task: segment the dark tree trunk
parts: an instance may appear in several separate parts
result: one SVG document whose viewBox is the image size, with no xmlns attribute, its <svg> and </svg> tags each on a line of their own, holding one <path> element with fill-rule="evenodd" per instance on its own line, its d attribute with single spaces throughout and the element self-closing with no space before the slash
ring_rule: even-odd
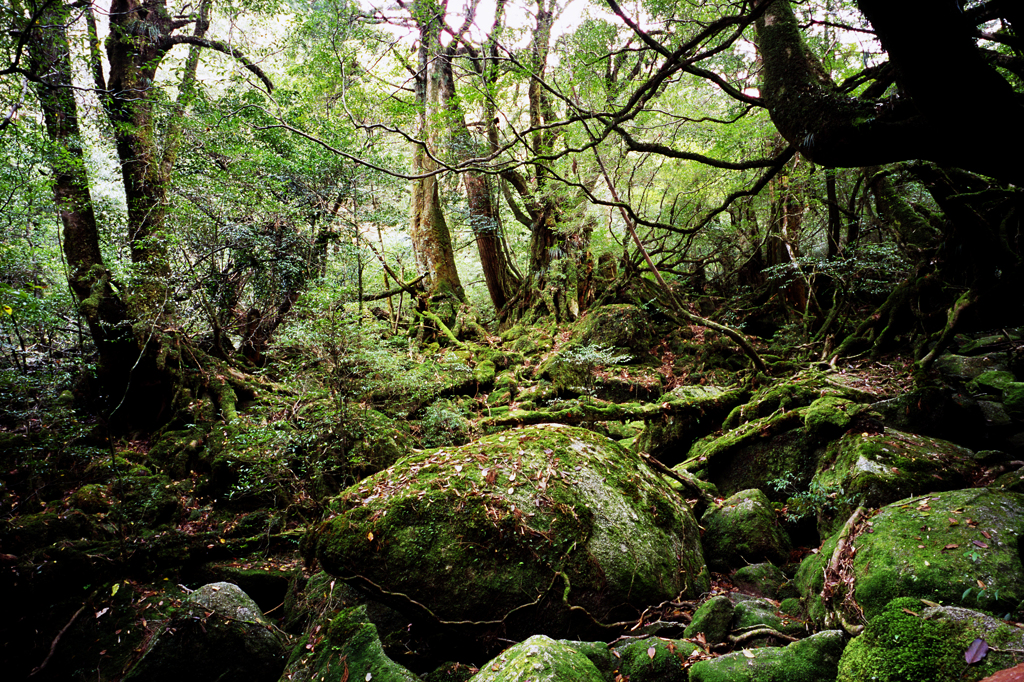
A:
<svg viewBox="0 0 1024 682">
<path fill-rule="evenodd" d="M 111 275 L 102 258 L 98 228 L 92 201 L 72 83 L 72 68 L 67 32 L 70 11 L 62 2 L 54 2 L 48 7 L 35 26 L 27 28 L 32 34 L 27 44 L 29 69 L 40 77 L 34 84 L 43 114 L 47 134 L 54 148 L 51 153 L 52 189 L 63 227 L 63 248 L 68 267 L 68 281 L 100 355 L 99 372 L 111 397 L 123 396 L 128 384 L 130 370 L 138 355 L 126 306 L 111 286 Z"/>
</svg>

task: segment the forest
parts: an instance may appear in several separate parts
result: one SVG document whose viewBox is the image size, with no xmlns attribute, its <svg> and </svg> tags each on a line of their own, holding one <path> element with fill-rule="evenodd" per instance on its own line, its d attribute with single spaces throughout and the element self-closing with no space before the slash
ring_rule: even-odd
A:
<svg viewBox="0 0 1024 682">
<path fill-rule="evenodd" d="M 0 5 L 0 588 L 0 666 L 9 680 L 263 682 L 920 682 L 1024 680 L 1024 3 L 1005 0 L 11 0 Z"/>
</svg>

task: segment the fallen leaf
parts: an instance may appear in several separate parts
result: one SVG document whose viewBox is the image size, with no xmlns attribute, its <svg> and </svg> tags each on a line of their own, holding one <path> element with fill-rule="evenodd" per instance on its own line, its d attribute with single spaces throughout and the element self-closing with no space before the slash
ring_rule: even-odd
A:
<svg viewBox="0 0 1024 682">
<path fill-rule="evenodd" d="M 973 544 L 981 548 L 987 548 L 990 546 L 985 543 L 978 540 L 972 540 Z"/>
<path fill-rule="evenodd" d="M 743 655 L 748 658 L 752 659 L 755 658 L 755 655 L 751 650 L 747 649 L 743 649 Z M 867 435 L 866 433 L 865 436 Z"/>
<path fill-rule="evenodd" d="M 652 660 L 655 658 L 656 652 L 656 647 L 652 646 L 648 648 L 647 653 L 648 657 Z"/>
<path fill-rule="evenodd" d="M 367 540 L 372 542 L 374 538 L 374 536 L 372 532 L 368 532 L 367 535 Z"/>
<path fill-rule="evenodd" d="M 991 539 L 991 535 L 986 531 L 981 531 L 982 535 L 988 539 Z"/>
<path fill-rule="evenodd" d="M 986 586 L 984 582 L 979 579 L 976 581 L 981 590 L 985 590 Z"/>
<path fill-rule="evenodd" d="M 965 654 L 965 659 L 968 664 L 973 664 L 978 662 L 986 656 L 990 646 L 981 638 L 977 638 L 971 644 Z"/>
<path fill-rule="evenodd" d="M 955 549 L 959 547 L 959 544 L 948 544 L 942 549 L 946 550 L 950 550 Z"/>
</svg>

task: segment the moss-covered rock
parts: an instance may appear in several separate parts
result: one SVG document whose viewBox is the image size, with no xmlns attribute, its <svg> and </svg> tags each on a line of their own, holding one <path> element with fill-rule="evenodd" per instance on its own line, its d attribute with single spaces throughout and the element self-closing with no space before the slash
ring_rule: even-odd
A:
<svg viewBox="0 0 1024 682">
<path fill-rule="evenodd" d="M 190 594 L 182 608 L 165 626 L 164 630 L 155 638 L 142 658 L 135 664 L 124 678 L 125 682 L 178 682 L 183 679 L 212 682 L 231 679 L 271 682 L 278 679 L 285 664 L 285 644 L 257 606 L 240 588 L 230 583 L 215 583 L 204 586 Z"/>
<path fill-rule="evenodd" d="M 694 613 L 693 618 L 684 631 L 684 636 L 688 638 L 694 637 L 700 633 L 704 633 L 706 641 L 710 644 L 716 644 L 726 641 L 730 632 L 734 614 L 734 606 L 731 600 L 722 594 L 711 598 L 700 605 Z"/>
<path fill-rule="evenodd" d="M 862 634 L 853 640 L 845 650 L 840 661 L 837 682 L 860 682 L 864 680 L 877 680 L 881 682 L 928 682 L 944 680 L 977 681 L 996 671 L 1012 665 L 1016 660 L 1009 652 L 990 651 L 978 664 L 968 665 L 965 660 L 965 653 L 975 639 L 979 637 L 992 647 L 1000 649 L 1021 649 L 1024 645 L 1024 632 L 984 614 L 956 607 L 928 607 L 918 599 L 906 597 L 895 599 L 870 621 Z"/>
<path fill-rule="evenodd" d="M 696 440 L 718 429 L 722 420 L 730 411 L 749 397 L 749 391 L 711 386 L 680 386 L 671 391 L 662 399 L 674 402 L 679 401 L 689 405 L 692 409 L 680 410 L 665 419 L 649 421 L 634 444 L 634 449 L 639 452 L 646 452 L 671 467 L 681 462 Z"/>
<path fill-rule="evenodd" d="M 109 496 L 107 486 L 99 484 L 87 484 L 82 486 L 71 495 L 68 501 L 68 507 L 76 508 L 88 513 L 103 513 L 109 510 L 112 503 Z"/>
<path fill-rule="evenodd" d="M 722 571 L 750 563 L 767 560 L 777 564 L 785 564 L 790 548 L 790 542 L 784 531 L 779 527 L 775 513 L 766 495 L 756 488 L 739 492 L 729 497 L 719 506 L 710 507 L 702 517 L 701 524 L 704 528 L 704 543 L 705 559 L 711 569 Z"/>
<path fill-rule="evenodd" d="M 777 600 L 798 596 L 796 589 L 792 582 L 780 568 L 770 563 L 757 563 L 738 568 L 732 576 L 732 582 L 739 590 L 745 593 Z"/>
<path fill-rule="evenodd" d="M 854 408 L 856 404 L 847 399 L 835 396 L 825 396 L 816 400 L 808 406 L 804 413 L 804 428 L 811 436 L 821 439 L 828 439 L 840 434 L 848 427 L 854 415 Z"/>
<path fill-rule="evenodd" d="M 696 523 L 684 502 L 636 456 L 604 437 L 582 429 L 553 425 L 542 425 L 493 435 L 463 447 L 429 451 L 401 460 L 397 465 L 347 490 L 332 506 L 335 515 L 314 532 L 306 545 L 326 569 L 415 618 L 438 626 L 451 625 L 482 642 L 499 635 L 513 638 L 535 632 L 576 635 L 596 628 L 595 623 L 633 618 L 647 606 L 684 594 L 694 598 L 709 586 Z"/>
<path fill-rule="evenodd" d="M 695 663 L 690 670 L 690 682 L 821 682 L 835 679 L 839 661 L 846 643 L 845 635 L 840 631 L 833 630 L 821 632 L 782 648 L 764 648 L 750 649 Z"/>
<path fill-rule="evenodd" d="M 1003 405 L 1007 413 L 1011 418 L 1018 419 L 1024 419 L 1024 382 L 1009 382 L 1002 388 Z"/>
<path fill-rule="evenodd" d="M 989 392 L 997 395 L 1001 393 L 1007 384 L 1015 381 L 1014 373 L 1007 371 L 990 371 L 983 373 L 974 379 L 969 386 L 972 390 L 972 393 L 980 393 Z"/>
<path fill-rule="evenodd" d="M 619 662 L 617 674 L 632 682 L 687 682 L 690 655 L 700 650 L 695 644 L 684 640 L 675 640 L 652 637 L 638 640 L 632 640 L 622 645 L 615 647 L 613 651 Z"/>
<path fill-rule="evenodd" d="M 731 625 L 732 629 L 740 632 L 747 631 L 760 627 L 769 628 L 785 635 L 796 635 L 803 634 L 805 630 L 804 622 L 796 622 L 780 613 L 777 603 L 761 598 L 747 598 L 743 595 L 735 595 L 736 603 L 734 609 L 734 616 Z"/>
<path fill-rule="evenodd" d="M 960 392 L 946 387 L 924 386 L 894 398 L 874 403 L 871 408 L 880 415 L 886 427 L 946 440 L 973 447 L 980 447 L 985 437 L 985 420 L 977 402 Z"/>
<path fill-rule="evenodd" d="M 803 414 L 799 409 L 758 419 L 745 423 L 718 436 L 710 436 L 697 441 L 690 450 L 685 461 L 673 468 L 691 471 L 703 479 L 714 483 L 723 495 L 732 495 L 742 490 L 758 488 L 774 499 L 784 500 L 785 496 L 777 492 L 771 482 L 790 477 L 799 488 L 807 487 L 814 474 L 818 459 L 824 448 L 803 427 Z"/>
<path fill-rule="evenodd" d="M 471 682 L 523 682 L 528 679 L 537 682 L 605 682 L 605 679 L 591 661 L 582 653 L 575 648 L 542 635 L 536 635 L 511 647 L 484 665 L 477 674 L 471 678 Z"/>
<path fill-rule="evenodd" d="M 934 364 L 934 368 L 945 378 L 952 381 L 967 382 L 987 372 L 996 371 L 1008 371 L 1009 356 L 1005 353 L 993 353 L 988 355 L 976 356 L 968 356 L 949 354 L 939 357 Z"/>
<path fill-rule="evenodd" d="M 814 501 L 819 517 L 819 532 L 824 536 L 830 535 L 846 520 L 857 505 L 874 508 L 914 495 L 958 488 L 977 474 L 981 468 L 972 451 L 947 441 L 886 429 L 884 433 L 851 433 L 832 443 L 820 461 L 812 483 L 822 494 L 822 499 Z"/>
<path fill-rule="evenodd" d="M 293 649 L 281 678 L 298 682 L 311 682 L 323 680 L 374 680 L 378 682 L 416 682 L 420 679 L 408 670 L 391 659 L 385 654 L 375 626 L 367 618 L 364 606 L 345 608 L 331 619 L 326 627 L 312 627 Z"/>
<path fill-rule="evenodd" d="M 851 563 L 854 580 L 854 599 L 868 619 L 880 613 L 893 598 L 910 596 L 950 605 L 960 605 L 1001 612 L 1016 611 L 1024 595 L 1024 566 L 1021 561 L 1018 538 L 1024 533 L 1024 495 L 980 489 L 967 489 L 910 499 L 885 506 L 868 522 L 859 525 L 854 545 L 855 554 L 842 560 Z M 794 580 L 808 607 L 808 614 L 819 624 L 826 624 L 829 611 L 821 596 L 825 581 L 825 571 L 837 546 L 839 532 L 824 543 L 820 552 L 804 559 Z M 833 601 L 845 598 L 842 585 L 836 585 Z"/>
</svg>

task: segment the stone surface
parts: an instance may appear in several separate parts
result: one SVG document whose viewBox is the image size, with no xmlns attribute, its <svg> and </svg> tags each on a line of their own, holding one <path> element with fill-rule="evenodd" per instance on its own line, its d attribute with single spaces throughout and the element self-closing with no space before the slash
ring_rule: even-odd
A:
<svg viewBox="0 0 1024 682">
<path fill-rule="evenodd" d="M 767 560 L 777 564 L 785 563 L 788 558 L 790 543 L 784 531 L 779 527 L 775 513 L 766 495 L 758 489 L 740 491 L 729 497 L 718 507 L 710 507 L 701 519 L 701 525 L 705 528 L 704 541 L 705 558 L 710 568 L 721 571 L 734 567 Z"/>
<path fill-rule="evenodd" d="M 912 495 L 958 488 L 980 471 L 980 465 L 971 450 L 946 441 L 902 432 L 887 427 L 883 433 L 851 433 L 832 443 L 819 463 L 817 471 L 812 481 L 822 493 L 822 499 L 814 501 L 820 519 L 819 530 L 823 536 L 835 531 L 858 505 L 878 507 Z"/>
<path fill-rule="evenodd" d="M 636 455 L 592 431 L 564 426 L 542 425 L 493 435 L 462 447 L 433 450 L 403 459 L 393 467 L 350 488 L 332 503 L 332 517 L 303 541 L 307 556 L 314 554 L 324 568 L 416 620 L 440 629 L 448 625 L 484 644 L 497 636 L 512 639 L 540 632 L 553 636 L 583 636 L 595 621 L 610 622 L 636 618 L 645 607 L 684 595 L 694 599 L 709 588 L 697 524 L 684 501 Z"/>
<path fill-rule="evenodd" d="M 855 553 L 852 559 L 855 600 L 867 618 L 878 615 L 893 598 L 910 596 L 950 605 L 960 605 L 1003 613 L 1016 610 L 1024 595 L 1024 572 L 1019 549 L 1019 537 L 1024 534 L 1024 495 L 983 489 L 966 489 L 909 499 L 888 505 L 859 527 L 861 531 L 854 541 Z M 837 533 L 825 542 L 820 552 L 805 559 L 798 570 L 795 581 L 808 608 L 808 614 L 821 626 L 828 622 L 828 610 L 820 595 L 824 586 L 824 569 L 831 559 L 839 537 Z M 844 595 L 839 585 L 837 599 Z"/>
<path fill-rule="evenodd" d="M 845 635 L 840 631 L 831 630 L 822 632 L 784 647 L 750 649 L 695 663 L 690 670 L 689 682 L 826 682 L 835 679 L 838 664 L 846 642 Z"/>
<path fill-rule="evenodd" d="M 480 671 L 471 678 L 471 682 L 525 682 L 529 680 L 533 682 L 605 682 L 605 678 L 588 658 L 576 649 L 542 635 L 536 635 L 511 647 L 481 667 Z"/>
<path fill-rule="evenodd" d="M 252 682 L 272 682 L 278 679 L 285 664 L 285 644 L 254 602 L 236 585 L 221 582 L 205 585 L 189 595 L 182 608 L 165 626 L 142 657 L 125 676 L 125 682 L 179 682 L 183 680 L 218 682 L 233 680 Z"/>
<path fill-rule="evenodd" d="M 694 637 L 700 633 L 704 633 L 706 641 L 710 644 L 716 644 L 726 641 L 730 632 L 734 614 L 734 606 L 731 600 L 722 594 L 711 598 L 700 605 L 694 613 L 693 618 L 684 631 L 684 636 L 688 638 Z"/>
<path fill-rule="evenodd" d="M 965 653 L 976 638 L 982 638 L 991 648 L 1020 650 L 1024 645 L 1024 632 L 988 615 L 962 608 L 948 607 L 928 607 L 916 598 L 901 598 L 895 600 L 871 620 L 862 634 L 853 640 L 844 652 L 840 661 L 837 682 L 860 682 L 864 680 L 876 680 L 880 682 L 930 682 L 934 680 L 961 680 L 973 682 L 1016 662 L 1010 652 L 989 651 L 983 659 L 972 665 L 966 665 Z"/>
<path fill-rule="evenodd" d="M 317 623 L 308 628 L 305 634 L 295 646 L 281 679 L 291 682 L 318 682 L 322 680 L 340 680 L 386 682 L 418 682 L 418 677 L 392 660 L 385 654 L 375 626 L 369 622 L 364 606 L 344 608 L 331 618 L 327 624 Z M 238 682 L 245 682 L 244 678 L 239 678 Z"/>
</svg>

